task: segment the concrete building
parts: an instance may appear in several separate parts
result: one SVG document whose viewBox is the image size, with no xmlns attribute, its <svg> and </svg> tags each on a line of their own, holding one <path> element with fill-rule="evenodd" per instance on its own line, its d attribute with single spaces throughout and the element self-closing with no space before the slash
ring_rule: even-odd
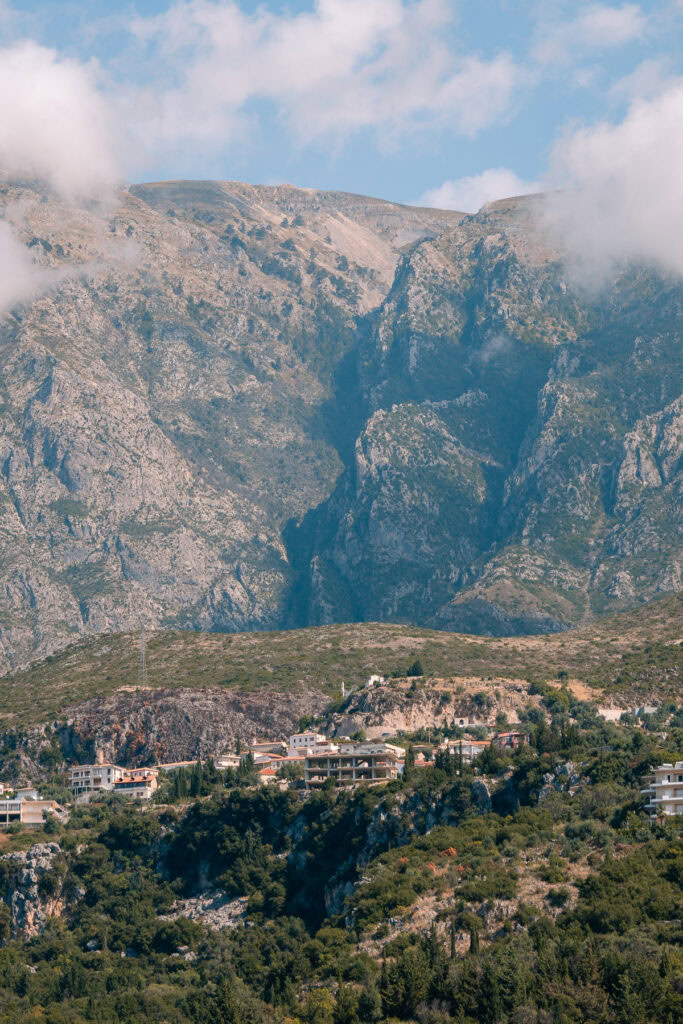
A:
<svg viewBox="0 0 683 1024">
<path fill-rule="evenodd" d="M 396 778 L 399 773 L 399 763 L 403 761 L 404 753 L 402 748 L 386 743 L 359 743 L 340 746 L 338 750 L 308 755 L 305 760 L 304 773 L 306 788 L 316 788 L 321 786 L 330 778 L 334 779 L 337 786 L 352 786 L 363 782 L 370 783 L 386 782 Z"/>
<path fill-rule="evenodd" d="M 239 767 L 241 760 L 240 755 L 227 753 L 217 756 L 214 760 L 215 767 L 219 770 L 225 770 L 228 768 L 235 768 Z"/>
<path fill-rule="evenodd" d="M 114 783 L 114 792 L 119 795 L 138 800 L 146 800 L 151 798 L 158 786 L 157 772 L 153 769 L 139 769 L 125 772 L 123 776 Z"/>
<path fill-rule="evenodd" d="M 257 778 L 259 785 L 274 785 L 278 782 L 276 769 L 270 768 L 262 768 L 257 773 Z"/>
<path fill-rule="evenodd" d="M 462 750 L 462 758 L 464 763 L 470 763 L 478 757 L 489 746 L 489 742 L 485 740 L 480 741 L 463 738 L 462 740 L 452 740 L 447 743 L 441 744 L 439 749 L 448 749 L 450 754 L 458 759 Z"/>
<path fill-rule="evenodd" d="M 21 799 L 13 798 L 0 800 L 0 828 L 7 827 L 15 822 L 32 827 L 42 827 L 46 815 L 52 814 L 61 819 L 66 818 L 68 812 L 56 802 L 52 800 L 30 799 Z"/>
<path fill-rule="evenodd" d="M 294 734 L 289 737 L 289 756 L 302 753 L 305 754 L 309 751 L 317 747 L 329 743 L 326 736 L 313 732 L 304 732 L 302 733 Z"/>
<path fill-rule="evenodd" d="M 287 755 L 287 746 L 283 740 L 271 741 L 254 738 L 250 744 L 247 752 L 255 756 L 260 753 L 267 753 L 278 754 L 282 756 Z"/>
<path fill-rule="evenodd" d="M 665 763 L 654 769 L 652 774 L 643 778 L 644 787 L 640 793 L 647 798 L 646 808 L 649 812 L 652 821 L 661 816 L 683 815 L 683 761 L 678 761 L 674 764 Z"/>
<path fill-rule="evenodd" d="M 79 765 L 72 767 L 69 771 L 69 785 L 74 798 L 95 792 L 104 791 L 113 791 L 114 785 L 125 773 L 125 769 L 110 763 L 89 765 Z"/>
</svg>

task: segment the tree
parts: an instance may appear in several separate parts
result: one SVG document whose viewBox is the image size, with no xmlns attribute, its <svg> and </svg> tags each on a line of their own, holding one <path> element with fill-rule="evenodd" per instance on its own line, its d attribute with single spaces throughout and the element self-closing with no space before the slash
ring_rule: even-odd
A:
<svg viewBox="0 0 683 1024">
<path fill-rule="evenodd" d="M 406 673 L 407 677 L 420 677 L 425 674 L 420 660 L 421 659 L 417 658 L 408 669 Z"/>
<path fill-rule="evenodd" d="M 301 1013 L 302 1019 L 308 1024 L 333 1024 L 333 1016 L 336 1005 L 336 1000 L 328 988 L 318 988 L 312 990 L 307 997 Z"/>
<path fill-rule="evenodd" d="M 201 762 L 198 760 L 196 764 L 193 768 L 190 783 L 190 794 L 193 798 L 202 795 L 203 774 Z"/>
<path fill-rule="evenodd" d="M 333 1014 L 333 1024 L 358 1024 L 358 999 L 353 989 L 349 986 L 340 984 L 338 988 Z"/>
</svg>

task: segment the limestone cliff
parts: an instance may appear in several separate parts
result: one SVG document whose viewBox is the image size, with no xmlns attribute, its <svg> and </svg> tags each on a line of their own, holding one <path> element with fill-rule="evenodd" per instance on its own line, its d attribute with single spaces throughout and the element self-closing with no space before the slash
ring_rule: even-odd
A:
<svg viewBox="0 0 683 1024">
<path fill-rule="evenodd" d="M 212 182 L 180 182 L 135 186 L 108 201 L 70 207 L 31 183 L 5 182 L 0 187 L 0 216 L 10 222 L 34 259 L 33 290 L 0 316 L 0 672 L 69 644 L 77 635 L 147 626 L 234 631 L 377 618 L 489 633 L 557 630 L 680 588 L 681 432 L 680 334 L 683 287 L 646 268 L 623 268 L 600 294 L 586 294 L 571 279 L 559 251 L 540 236 L 533 214 L 539 199 L 491 205 L 475 216 L 410 208 L 342 193 Z"/>
</svg>

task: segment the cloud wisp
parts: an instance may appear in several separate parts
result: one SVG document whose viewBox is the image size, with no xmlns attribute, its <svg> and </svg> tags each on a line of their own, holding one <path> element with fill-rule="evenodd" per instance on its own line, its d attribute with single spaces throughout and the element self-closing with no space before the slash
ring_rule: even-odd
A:
<svg viewBox="0 0 683 1024">
<path fill-rule="evenodd" d="M 546 205 L 545 226 L 568 246 L 577 272 L 587 281 L 599 284 L 624 261 L 648 262 L 669 273 L 683 276 L 683 83 L 682 77 L 655 98 L 634 101 L 620 124 L 604 122 L 578 129 L 562 138 L 554 148 L 547 185 L 552 189 Z"/>
<path fill-rule="evenodd" d="M 486 203 L 497 200 L 537 192 L 540 187 L 536 182 L 523 180 L 515 172 L 503 167 L 487 169 L 479 174 L 446 181 L 439 187 L 425 191 L 418 201 L 418 205 L 444 209 L 458 210 L 467 213 L 475 213 Z"/>
<path fill-rule="evenodd" d="M 610 49 L 622 46 L 639 38 L 646 31 L 647 21 L 638 5 L 628 3 L 615 6 L 595 3 L 585 5 L 573 19 L 562 22 L 555 19 L 544 21 L 539 30 L 539 38 L 533 50 L 533 56 L 542 65 L 554 64 L 563 65 L 586 52 Z"/>
</svg>

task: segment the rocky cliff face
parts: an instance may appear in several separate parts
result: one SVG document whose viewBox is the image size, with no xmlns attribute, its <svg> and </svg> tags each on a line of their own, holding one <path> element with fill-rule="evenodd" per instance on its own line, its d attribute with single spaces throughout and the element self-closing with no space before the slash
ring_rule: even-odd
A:
<svg viewBox="0 0 683 1024">
<path fill-rule="evenodd" d="M 66 723 L 57 727 L 56 738 L 67 762 L 79 759 L 90 761 L 100 752 L 106 760 L 129 766 L 213 757 L 223 752 L 235 750 L 237 741 L 245 748 L 255 736 L 273 739 L 284 739 L 297 730 L 299 719 L 304 715 L 320 713 L 328 702 L 322 694 L 304 691 L 296 694 L 267 693 L 261 694 L 209 689 L 199 690 L 123 690 L 108 698 L 96 698 L 65 711 Z"/>
<path fill-rule="evenodd" d="M 68 892 L 65 884 L 66 870 L 66 860 L 58 843 L 43 843 L 34 845 L 26 851 L 5 856 L 0 859 L 3 875 L 7 878 L 6 891 L 2 894 L 9 909 L 7 939 L 29 939 L 42 933 L 50 917 L 58 917 L 65 913 L 70 901 L 82 895 L 71 887 Z"/>
<path fill-rule="evenodd" d="M 109 203 L 73 209 L 27 184 L 7 182 L 0 189 L 2 213 L 30 249 L 36 265 L 34 296 L 8 310 L 0 319 L 0 577 L 0 670 L 8 670 L 68 643 L 75 635 L 147 625 L 231 631 L 377 617 L 494 633 L 557 629 L 681 586 L 676 558 L 681 476 L 680 331 L 683 288 L 645 269 L 626 270 L 599 296 L 582 295 L 564 273 L 560 254 L 538 238 L 531 203 L 494 204 L 475 217 L 403 207 L 340 193 L 204 182 L 135 186 Z"/>
<path fill-rule="evenodd" d="M 147 624 L 230 630 L 274 627 L 284 621 L 292 573 L 282 536 L 283 526 L 327 497 L 342 466 L 334 438 L 347 414 L 336 409 L 335 393 L 355 344 L 357 319 L 376 307 L 389 289 L 400 250 L 442 230 L 459 215 L 404 208 L 348 195 L 198 182 L 135 187 L 112 202 L 74 210 L 29 185 L 7 183 L 0 191 L 2 213 L 35 256 L 37 297 L 8 311 L 0 322 L 0 500 L 4 509 L 0 542 L 0 671 L 67 643 L 75 634 Z"/>
<path fill-rule="evenodd" d="M 368 413 L 348 465 L 330 498 L 307 524 L 307 614 L 321 623 L 343 610 L 348 618 L 416 620 L 444 628 L 496 634 L 551 631 L 680 587 L 681 496 L 681 337 L 683 288 L 645 268 L 626 268 L 599 294 L 589 294 L 573 285 L 558 254 L 537 234 L 531 200 L 496 204 L 418 247 L 401 261 L 393 288 L 359 349 L 361 386 Z"/>
</svg>

